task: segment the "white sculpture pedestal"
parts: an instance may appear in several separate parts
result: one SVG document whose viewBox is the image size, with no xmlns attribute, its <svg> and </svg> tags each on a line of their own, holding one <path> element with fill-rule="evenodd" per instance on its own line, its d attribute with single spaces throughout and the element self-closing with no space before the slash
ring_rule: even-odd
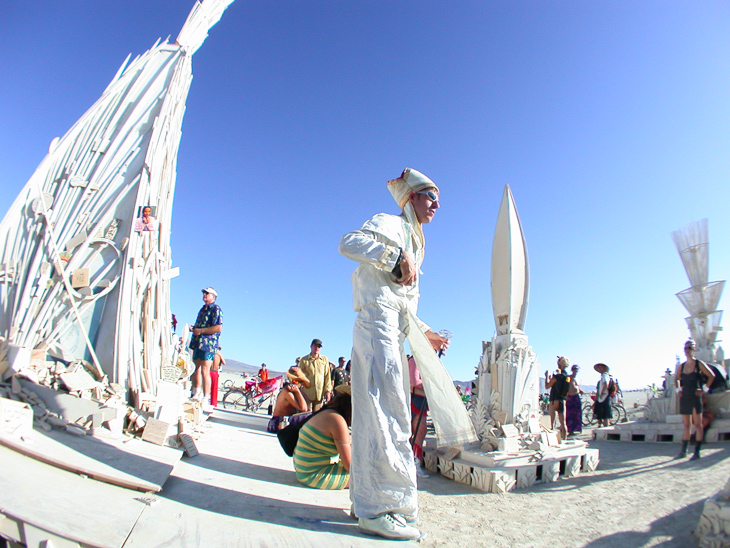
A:
<svg viewBox="0 0 730 548">
<path fill-rule="evenodd" d="M 480 439 L 492 434 L 493 428 L 502 424 L 513 423 L 531 410 L 538 408 L 539 385 L 539 375 L 536 355 L 528 344 L 527 335 L 521 332 L 512 332 L 507 334 L 495 336 L 491 342 L 484 343 L 484 348 L 478 369 L 478 391 L 472 417 Z"/>
<path fill-rule="evenodd" d="M 448 451 L 429 449 L 424 450 L 424 466 L 430 471 L 489 493 L 505 493 L 512 490 L 527 488 L 539 483 L 549 483 L 557 481 L 561 478 L 570 478 L 582 473 L 595 471 L 599 462 L 599 450 L 588 448 L 585 442 L 578 440 L 571 440 L 549 446 L 541 443 L 539 449 L 510 452 L 498 451 L 484 451 L 477 448 L 462 450 L 454 459 Z"/>
</svg>

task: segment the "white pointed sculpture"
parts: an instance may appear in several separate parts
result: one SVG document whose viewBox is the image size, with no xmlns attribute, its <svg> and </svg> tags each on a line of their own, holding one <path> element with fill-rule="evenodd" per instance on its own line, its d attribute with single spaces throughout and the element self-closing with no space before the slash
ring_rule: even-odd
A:
<svg viewBox="0 0 730 548">
<path fill-rule="evenodd" d="M 171 266 L 170 231 L 178 149 L 185 103 L 192 77 L 191 57 L 207 37 L 207 32 L 233 0 L 208 0 L 196 3 L 174 44 L 160 43 L 128 64 L 128 57 L 100 98 L 61 139 L 53 139 L 48 153 L 20 193 L 0 225 L 0 335 L 12 350 L 39 349 L 64 360 L 87 359 L 99 379 L 105 377 L 126 387 L 132 398 L 154 390 L 163 365 L 173 360 L 169 280 L 178 273 Z M 135 220 L 145 205 L 152 206 L 157 226 L 150 232 L 135 232 Z"/>
<path fill-rule="evenodd" d="M 505 185 L 493 241 L 491 275 L 492 299 L 496 333 L 491 342 L 483 342 L 483 352 L 478 368 L 478 392 L 472 416 L 478 433 L 482 439 L 493 434 L 495 425 L 515 422 L 518 417 L 524 418 L 537 407 L 539 388 L 538 364 L 524 332 L 529 296 L 529 267 L 526 247 L 519 219 L 512 194 L 508 185 Z"/>
<path fill-rule="evenodd" d="M 697 345 L 697 358 L 714 363 L 718 358 L 717 351 L 724 356 L 721 348 L 715 349 L 718 334 L 721 329 L 722 310 L 716 310 L 726 281 L 708 282 L 709 260 L 709 240 L 708 219 L 703 219 L 672 232 L 672 238 L 679 253 L 691 284 L 690 288 L 676 294 L 690 314 L 686 321 L 692 337 Z"/>
</svg>

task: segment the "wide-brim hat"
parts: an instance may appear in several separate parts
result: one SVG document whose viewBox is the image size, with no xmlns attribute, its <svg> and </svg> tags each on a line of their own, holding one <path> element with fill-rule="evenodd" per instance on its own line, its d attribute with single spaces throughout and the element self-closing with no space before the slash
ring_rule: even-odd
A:
<svg viewBox="0 0 730 548">
<path fill-rule="evenodd" d="M 291 367 L 286 373 L 287 378 L 293 383 L 302 383 L 305 387 L 309 387 L 311 384 L 309 380 L 304 373 L 300 370 L 292 374 Z"/>
<path fill-rule="evenodd" d="M 611 370 L 610 369 L 609 366 L 603 363 L 598 363 L 594 365 L 594 370 L 597 370 L 595 371 L 600 372 L 598 368 L 602 366 L 605 367 L 607 372 Z"/>
<path fill-rule="evenodd" d="M 337 386 L 336 386 L 334 390 L 339 393 L 342 394 L 346 394 L 351 396 L 351 385 L 347 384 L 342 384 Z"/>
</svg>

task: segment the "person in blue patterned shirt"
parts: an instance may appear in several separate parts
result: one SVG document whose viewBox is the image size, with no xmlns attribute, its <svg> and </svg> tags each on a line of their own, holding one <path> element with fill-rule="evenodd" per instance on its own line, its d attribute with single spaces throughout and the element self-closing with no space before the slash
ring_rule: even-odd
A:
<svg viewBox="0 0 730 548">
<path fill-rule="evenodd" d="M 204 410 L 211 408 L 208 404 L 211 391 L 211 379 L 210 372 L 216 351 L 219 346 L 219 339 L 222 328 L 222 312 L 220 306 L 215 303 L 217 296 L 216 290 L 210 286 L 202 290 L 204 305 L 200 310 L 193 328 L 190 347 L 193 351 L 193 360 L 196 366 L 193 376 L 193 399 L 202 401 Z"/>
</svg>

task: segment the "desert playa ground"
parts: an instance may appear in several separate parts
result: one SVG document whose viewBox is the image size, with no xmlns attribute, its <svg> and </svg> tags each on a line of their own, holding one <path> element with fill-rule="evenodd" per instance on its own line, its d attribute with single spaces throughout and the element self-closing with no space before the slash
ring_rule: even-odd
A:
<svg viewBox="0 0 730 548">
<path fill-rule="evenodd" d="M 721 489 L 730 476 L 730 444 L 709 444 L 701 460 L 694 462 L 673 460 L 679 448 L 674 444 L 591 442 L 601 453 L 601 462 L 597 472 L 502 495 L 486 494 L 438 476 L 419 480 L 420 526 L 428 536 L 418 544 L 425 546 L 508 546 L 512 547 L 585 546 L 665 546 L 688 547 L 699 545 L 692 533 L 699 521 L 704 500 Z M 201 452 L 210 454 L 187 460 L 182 464 L 193 466 L 198 458 L 225 451 L 229 460 L 225 470 L 234 480 L 218 488 L 233 489 L 241 475 L 257 475 L 265 481 L 250 493 L 241 492 L 236 502 L 217 508 L 212 497 L 209 510 L 250 520 L 258 515 L 277 527 L 280 541 L 268 540 L 266 546 L 290 545 L 309 546 L 308 534 L 323 535 L 320 546 L 334 545 L 359 546 L 385 542 L 361 536 L 349 516 L 348 492 L 320 492 L 299 486 L 294 478 L 291 460 L 284 456 L 275 438 L 258 430 L 267 421 L 265 416 L 246 417 L 247 426 L 235 428 L 236 414 L 219 409 L 207 423 L 207 433 L 199 441 Z M 255 444 L 240 448 L 238 463 L 230 452 L 239 438 L 250 438 L 255 433 Z M 176 470 L 162 495 L 178 500 Z M 236 533 L 229 529 L 217 541 Z M 214 491 L 217 486 L 208 482 L 207 490 Z M 231 436 L 227 443 L 218 436 Z M 269 517 L 267 511 L 277 509 Z M 182 495 L 178 502 L 187 502 Z M 590 430 L 583 437 L 590 438 Z"/>
<path fill-rule="evenodd" d="M 586 429 L 580 437 L 600 451 L 600 463 L 597 472 L 502 495 L 487 494 L 435 475 L 419 481 L 419 500 L 421 507 L 421 527 L 428 535 L 419 543 L 423 546 L 453 546 L 464 543 L 474 546 L 536 547 L 545 546 L 664 546 L 689 547 L 699 545 L 693 533 L 699 521 L 705 499 L 717 493 L 730 478 L 730 442 L 704 445 L 702 459 L 694 462 L 674 460 L 679 448 L 677 444 L 632 442 L 592 442 L 592 429 Z M 642 415 L 634 406 L 646 402 L 646 393 L 626 392 L 624 400 L 630 418 Z M 347 494 L 343 492 L 341 497 L 334 497 L 344 515 L 349 507 Z M 346 528 L 353 546 L 361 539 L 345 517 Z M 307 489 L 301 495 L 306 501 Z M 215 415 L 210 427 L 215 428 Z M 273 451 L 279 450 L 274 441 Z M 544 424 L 550 424 L 544 416 Z"/>
<path fill-rule="evenodd" d="M 590 443 L 601 451 L 601 464 L 595 473 L 503 495 L 482 495 L 465 488 L 461 490 L 441 478 L 427 479 L 420 485 L 423 526 L 429 533 L 424 546 L 451 546 L 457 540 L 480 546 L 573 546 L 610 547 L 667 546 L 688 547 L 699 545 L 692 534 L 699 521 L 704 499 L 720 490 L 730 475 L 728 446 L 709 446 L 702 459 L 695 462 L 673 460 L 678 448 L 673 445 L 609 442 Z"/>
<path fill-rule="evenodd" d="M 291 460 L 282 451 L 275 436 L 265 432 L 268 416 L 262 411 L 253 415 L 219 408 L 201 426 L 197 440 L 198 456 L 176 459 L 162 482 L 162 491 L 145 499 L 140 492 L 103 483 L 49 466 L 1 447 L 0 512 L 92 546 L 155 547 L 159 546 L 206 547 L 325 547 L 412 545 L 417 543 L 396 543 L 361 535 L 349 516 L 349 491 L 322 491 L 305 488 L 296 481 Z M 692 532 L 698 524 L 705 498 L 715 495 L 730 477 L 730 442 L 707 444 L 701 460 L 693 462 L 672 460 L 678 450 L 677 444 L 604 442 L 588 442 L 600 450 L 600 464 L 596 472 L 503 495 L 488 494 L 435 475 L 419 480 L 420 525 L 427 536 L 419 546 L 555 547 L 640 546 L 686 547 L 699 546 Z M 590 429 L 582 437 L 591 440 Z"/>
</svg>

